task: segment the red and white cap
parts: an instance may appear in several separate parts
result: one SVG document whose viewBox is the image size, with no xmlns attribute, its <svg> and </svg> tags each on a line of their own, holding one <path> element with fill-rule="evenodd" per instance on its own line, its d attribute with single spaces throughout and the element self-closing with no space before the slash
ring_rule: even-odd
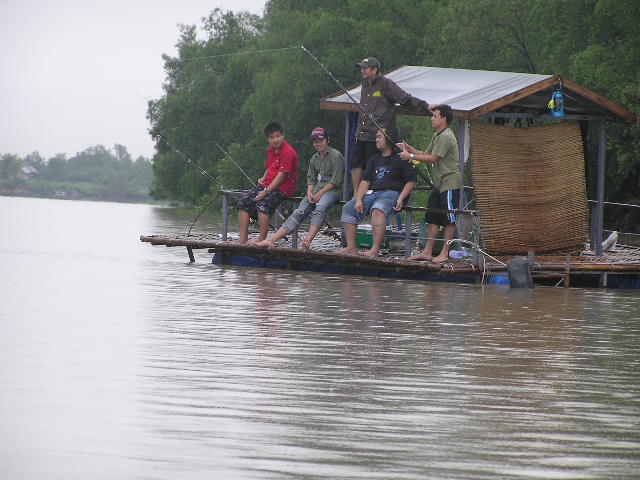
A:
<svg viewBox="0 0 640 480">
<path fill-rule="evenodd" d="M 328 138 L 328 135 L 325 129 L 321 127 L 315 127 L 312 131 L 310 136 L 311 140 L 316 139 L 323 139 Z"/>
</svg>

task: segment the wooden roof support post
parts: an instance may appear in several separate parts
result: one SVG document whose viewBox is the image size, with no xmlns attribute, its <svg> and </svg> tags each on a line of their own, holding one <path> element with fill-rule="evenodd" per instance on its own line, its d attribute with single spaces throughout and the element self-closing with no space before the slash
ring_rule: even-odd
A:
<svg viewBox="0 0 640 480">
<path fill-rule="evenodd" d="M 343 183 L 342 196 L 342 200 L 346 201 L 350 198 L 349 193 L 349 143 L 350 121 L 350 113 L 348 110 L 345 114 L 345 128 L 344 153 L 345 165 Z"/>
<path fill-rule="evenodd" d="M 228 198 L 226 193 L 223 193 L 222 212 L 222 241 L 227 241 L 228 233 Z"/>
<path fill-rule="evenodd" d="M 597 167 L 597 199 L 595 219 L 596 223 L 594 230 L 595 238 L 595 250 L 597 256 L 603 256 L 603 250 L 602 246 L 603 236 L 603 212 L 605 169 L 606 147 L 606 140 L 605 121 L 603 120 L 599 125 L 599 145 Z"/>
<path fill-rule="evenodd" d="M 464 202 L 464 187 L 465 167 L 469 152 L 468 148 L 469 142 L 469 121 L 465 118 L 460 118 L 458 121 L 458 138 L 459 160 L 459 168 L 462 179 L 462 189 L 460 187 L 458 208 L 466 211 L 467 207 Z M 469 240 L 469 238 L 465 238 L 462 240 Z"/>
<path fill-rule="evenodd" d="M 469 151 L 468 149 L 469 141 L 469 120 L 460 118 L 462 119 L 458 119 L 458 138 L 459 160 L 459 168 L 462 176 L 462 180 L 464 184 L 464 176 L 466 163 Z M 459 209 L 466 209 L 463 202 L 463 187 L 460 191 L 460 198 Z"/>
</svg>

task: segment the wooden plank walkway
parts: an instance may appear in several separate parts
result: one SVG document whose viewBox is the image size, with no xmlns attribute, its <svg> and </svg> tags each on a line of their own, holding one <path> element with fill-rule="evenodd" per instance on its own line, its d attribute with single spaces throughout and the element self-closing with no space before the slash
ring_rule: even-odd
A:
<svg viewBox="0 0 640 480">
<path fill-rule="evenodd" d="M 504 275 L 506 271 L 505 263 L 512 257 L 495 257 L 500 262 L 481 256 L 478 266 L 473 265 L 471 258 L 455 259 L 442 263 L 408 261 L 404 256 L 404 241 L 392 242 L 389 250 L 383 250 L 382 255 L 376 258 L 371 258 L 360 255 L 339 255 L 335 253 L 340 247 L 340 243 L 334 238 L 328 235 L 321 234 L 317 236 L 309 250 L 291 248 L 291 239 L 278 242 L 277 247 L 270 249 L 255 246 L 250 243 L 241 245 L 228 241 L 221 241 L 221 234 L 194 234 L 190 235 L 149 235 L 140 237 L 141 241 L 155 245 L 164 245 L 170 247 L 186 247 L 193 262 L 193 249 L 207 249 L 211 252 L 222 256 L 222 262 L 230 256 L 239 256 L 282 261 L 287 262 L 346 267 L 351 273 L 353 269 L 365 269 L 397 272 L 411 277 L 422 274 L 434 274 L 445 279 L 447 277 L 466 278 L 470 281 L 480 282 L 482 278 L 488 275 Z M 613 251 L 605 252 L 600 258 L 590 251 L 586 250 L 579 255 L 542 255 L 534 257 L 532 265 L 532 277 L 537 278 L 557 278 L 566 286 L 570 286 L 570 277 L 574 275 L 593 275 L 604 276 L 600 281 L 600 286 L 606 286 L 607 274 L 640 275 L 640 248 L 634 247 L 617 246 Z M 250 242 L 258 237 L 256 233 L 251 233 L 249 238 Z M 237 235 L 229 234 L 234 239 Z M 305 232 L 299 232 L 300 237 Z M 418 250 L 414 246 L 414 253 Z"/>
<path fill-rule="evenodd" d="M 336 239 L 323 235 L 318 235 L 309 250 L 290 248 L 290 243 L 281 239 L 276 248 L 269 249 L 255 246 L 250 243 L 243 245 L 236 244 L 231 241 L 223 242 L 219 234 L 196 234 L 191 236 L 181 235 L 166 236 L 162 235 L 140 236 L 141 241 L 154 245 L 177 246 L 182 246 L 194 249 L 209 249 L 212 253 L 221 252 L 229 254 L 234 254 L 313 262 L 325 264 L 346 265 L 354 267 L 373 267 L 395 269 L 410 272 L 434 272 L 473 273 L 479 270 L 467 259 L 439 264 L 428 262 L 416 262 L 403 259 L 405 254 L 384 249 L 382 255 L 376 258 L 372 258 L 359 255 L 339 255 L 335 252 L 342 247 Z M 250 242 L 257 238 L 257 234 L 250 234 Z"/>
</svg>

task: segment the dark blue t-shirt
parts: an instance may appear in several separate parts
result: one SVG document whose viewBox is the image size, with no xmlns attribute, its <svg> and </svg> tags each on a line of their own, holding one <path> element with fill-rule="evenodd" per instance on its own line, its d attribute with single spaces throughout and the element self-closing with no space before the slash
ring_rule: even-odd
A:
<svg viewBox="0 0 640 480">
<path fill-rule="evenodd" d="M 379 152 L 370 158 L 363 174 L 362 180 L 371 182 L 370 189 L 374 191 L 387 190 L 393 190 L 401 192 L 407 182 L 417 182 L 417 175 L 415 167 L 412 162 L 403 160 L 395 153 L 385 157 Z"/>
</svg>

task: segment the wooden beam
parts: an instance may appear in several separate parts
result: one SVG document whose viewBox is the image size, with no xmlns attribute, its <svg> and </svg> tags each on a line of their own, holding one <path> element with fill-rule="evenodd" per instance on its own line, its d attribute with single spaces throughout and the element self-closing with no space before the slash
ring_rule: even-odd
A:
<svg viewBox="0 0 640 480">
<path fill-rule="evenodd" d="M 606 152 L 606 133 L 605 122 L 601 121 L 598 128 L 599 143 L 597 165 L 597 195 L 596 214 L 595 218 L 596 222 L 595 235 L 595 251 L 597 256 L 602 256 L 603 252 L 602 242 L 603 240 L 603 205 L 604 199 Z"/>
<path fill-rule="evenodd" d="M 500 98 L 474 109 L 469 112 L 469 118 L 472 119 L 498 109 L 504 106 L 515 102 L 520 99 L 524 98 L 539 91 L 553 86 L 558 83 L 558 79 L 555 75 L 546 79 L 523 88 L 515 92 L 506 95 Z"/>
<path fill-rule="evenodd" d="M 560 76 L 560 78 L 564 87 L 577 93 L 605 109 L 613 113 L 622 120 L 628 123 L 635 123 L 636 120 L 635 115 L 623 107 L 588 89 L 573 81 Z"/>
<path fill-rule="evenodd" d="M 335 102 L 329 101 L 322 99 L 324 100 L 320 100 L 320 109 L 324 110 L 360 112 L 361 111 L 357 104 L 350 101 L 346 102 Z M 399 115 L 424 116 L 431 116 L 430 112 L 418 112 L 412 111 L 400 106 L 396 106 L 396 114 Z M 462 110 L 452 110 L 454 119 L 469 119 L 469 112 Z"/>
<path fill-rule="evenodd" d="M 320 109 L 326 110 L 349 111 L 359 111 L 359 109 L 355 103 L 351 102 L 333 102 L 324 100 L 320 100 Z"/>
</svg>

